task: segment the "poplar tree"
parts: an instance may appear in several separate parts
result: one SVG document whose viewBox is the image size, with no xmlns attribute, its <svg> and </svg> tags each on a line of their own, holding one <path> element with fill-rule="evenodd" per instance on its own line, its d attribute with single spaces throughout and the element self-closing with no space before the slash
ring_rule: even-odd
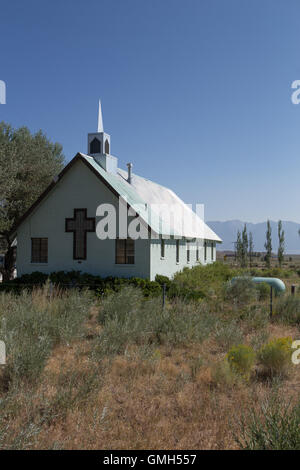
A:
<svg viewBox="0 0 300 470">
<path fill-rule="evenodd" d="M 251 231 L 249 234 L 249 264 L 251 268 L 252 266 L 252 261 L 254 249 L 253 239 L 253 235 Z"/>
<path fill-rule="evenodd" d="M 284 259 L 284 249 L 285 237 L 285 233 L 283 229 L 282 228 L 282 222 L 280 219 L 278 222 L 278 237 L 279 241 L 278 250 L 278 254 L 277 254 L 279 266 L 281 267 Z"/>
<path fill-rule="evenodd" d="M 266 267 L 269 268 L 271 267 L 272 246 L 272 242 L 271 231 L 272 233 L 271 226 L 269 219 L 267 222 L 266 241 L 264 246 L 266 250 L 265 260 L 266 264 Z"/>
<path fill-rule="evenodd" d="M 242 254 L 242 244 L 241 233 L 238 229 L 237 234 L 237 238 L 235 243 L 236 247 L 236 257 L 237 261 L 241 266 Z"/>
<path fill-rule="evenodd" d="M 247 268 L 248 256 L 248 241 L 247 228 L 245 223 L 244 228 L 242 233 L 241 248 L 241 266 L 245 268 L 246 266 Z"/>
</svg>

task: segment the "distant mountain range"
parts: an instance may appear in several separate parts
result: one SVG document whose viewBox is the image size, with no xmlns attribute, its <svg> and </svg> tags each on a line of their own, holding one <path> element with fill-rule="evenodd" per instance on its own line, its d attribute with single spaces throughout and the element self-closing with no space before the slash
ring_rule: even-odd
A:
<svg viewBox="0 0 300 470">
<path fill-rule="evenodd" d="M 245 223 L 239 220 L 224 221 L 226 222 L 216 221 L 208 221 L 207 224 L 216 234 L 222 238 L 223 243 L 217 246 L 218 250 L 234 250 L 234 243 L 236 240 L 238 230 L 242 231 Z M 289 221 L 282 221 L 283 229 L 285 232 L 285 253 L 290 254 L 300 254 L 300 238 L 297 231 L 300 229 L 300 223 L 297 223 Z M 267 222 L 259 223 L 250 223 L 246 222 L 248 234 L 251 230 L 253 236 L 254 246 L 254 251 L 265 251 L 264 245 L 266 237 Z M 278 248 L 278 235 L 277 233 L 278 221 L 270 221 L 272 230 L 272 251 L 276 253 Z"/>
</svg>

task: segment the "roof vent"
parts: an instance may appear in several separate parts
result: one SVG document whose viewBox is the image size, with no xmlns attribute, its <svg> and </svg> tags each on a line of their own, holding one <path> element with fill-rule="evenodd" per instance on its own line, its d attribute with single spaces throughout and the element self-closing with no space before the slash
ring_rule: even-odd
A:
<svg viewBox="0 0 300 470">
<path fill-rule="evenodd" d="M 128 176 L 127 180 L 130 185 L 132 182 L 132 165 L 133 167 L 132 163 L 127 163 L 128 171 Z"/>
</svg>

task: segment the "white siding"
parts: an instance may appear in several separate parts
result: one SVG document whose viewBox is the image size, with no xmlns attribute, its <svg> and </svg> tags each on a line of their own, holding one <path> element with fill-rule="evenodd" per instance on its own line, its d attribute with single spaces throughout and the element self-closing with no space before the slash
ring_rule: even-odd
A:
<svg viewBox="0 0 300 470">
<path fill-rule="evenodd" d="M 139 277 L 150 278 L 150 240 L 135 240 L 135 265 L 115 265 L 115 240 L 99 240 L 95 233 L 87 233 L 87 259 L 81 261 L 73 260 L 73 233 L 65 233 L 65 219 L 72 217 L 74 208 L 87 208 L 87 217 L 95 217 L 97 206 L 102 203 L 111 203 L 118 207 L 118 200 L 105 185 L 101 183 L 95 175 L 81 162 L 77 162 L 65 175 L 62 179 L 43 201 L 40 205 L 20 226 L 17 233 L 17 268 L 18 276 L 36 271 L 48 273 L 61 270 L 69 271 L 76 270 L 102 276 Z M 31 237 L 48 237 L 48 263 L 31 263 Z"/>
</svg>

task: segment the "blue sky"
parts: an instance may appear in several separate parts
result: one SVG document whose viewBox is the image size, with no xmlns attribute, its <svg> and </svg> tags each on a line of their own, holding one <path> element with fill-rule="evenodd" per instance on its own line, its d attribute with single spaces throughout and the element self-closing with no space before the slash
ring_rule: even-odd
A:
<svg viewBox="0 0 300 470">
<path fill-rule="evenodd" d="M 97 129 L 97 100 L 102 99 L 105 130 L 110 133 L 112 154 L 118 157 L 121 168 L 132 160 L 136 173 L 170 187 L 188 203 L 204 203 L 206 220 L 239 219 L 254 222 L 262 221 L 267 218 L 300 221 L 300 106 L 291 103 L 291 83 L 300 77 L 300 2 L 292 0 L 113 0 L 15 1 L 1 3 L 0 20 L 0 78 L 7 84 L 7 105 L 0 105 L 0 118 L 16 127 L 26 124 L 33 132 L 41 128 L 50 139 L 62 143 L 67 162 L 79 151 L 86 152 L 86 134 Z"/>
</svg>

